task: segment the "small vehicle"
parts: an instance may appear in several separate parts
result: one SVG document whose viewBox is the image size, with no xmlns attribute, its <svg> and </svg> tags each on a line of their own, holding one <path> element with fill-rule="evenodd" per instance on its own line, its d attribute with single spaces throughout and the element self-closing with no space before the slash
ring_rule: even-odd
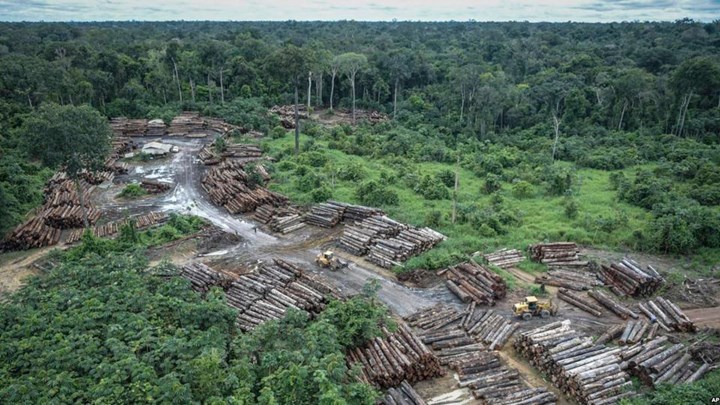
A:
<svg viewBox="0 0 720 405">
<path fill-rule="evenodd" d="M 514 315 L 520 317 L 524 320 L 530 320 L 534 316 L 539 316 L 542 318 L 546 318 L 551 315 L 555 315 L 557 311 L 557 308 L 553 306 L 552 299 L 548 302 L 541 302 L 534 296 L 525 297 L 524 302 L 514 304 L 513 309 Z"/>
<path fill-rule="evenodd" d="M 328 250 L 316 256 L 315 261 L 320 267 L 329 269 L 335 271 L 348 266 L 348 263 L 342 261 L 336 257 L 333 252 Z"/>
</svg>

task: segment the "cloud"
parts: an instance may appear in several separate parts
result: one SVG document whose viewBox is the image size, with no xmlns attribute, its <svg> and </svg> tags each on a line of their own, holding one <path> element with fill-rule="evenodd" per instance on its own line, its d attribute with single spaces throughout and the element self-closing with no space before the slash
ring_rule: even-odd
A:
<svg viewBox="0 0 720 405">
<path fill-rule="evenodd" d="M 431 20 L 524 21 L 577 21 L 598 22 L 644 20 L 673 20 L 687 17 L 702 21 L 712 21 L 720 16 L 720 0 L 485 0 L 481 1 L 455 0 L 356 0 L 352 2 L 336 0 L 155 0 L 0 0 L 0 21 L 70 21 L 137 20 L 156 21 L 181 19 L 188 20 L 336 20 L 347 19 L 375 21 L 380 20 Z"/>
</svg>

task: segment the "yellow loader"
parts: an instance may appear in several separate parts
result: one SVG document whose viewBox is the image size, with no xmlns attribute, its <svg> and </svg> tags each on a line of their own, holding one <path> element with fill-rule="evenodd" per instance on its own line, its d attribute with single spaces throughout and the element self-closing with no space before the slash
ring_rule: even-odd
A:
<svg viewBox="0 0 720 405">
<path fill-rule="evenodd" d="M 558 309 L 553 304 L 551 299 L 549 302 L 541 302 L 534 296 L 526 296 L 524 302 L 514 304 L 513 309 L 514 315 L 520 317 L 524 320 L 529 320 L 534 316 L 539 316 L 542 318 L 546 318 L 551 315 L 555 315 Z"/>
</svg>

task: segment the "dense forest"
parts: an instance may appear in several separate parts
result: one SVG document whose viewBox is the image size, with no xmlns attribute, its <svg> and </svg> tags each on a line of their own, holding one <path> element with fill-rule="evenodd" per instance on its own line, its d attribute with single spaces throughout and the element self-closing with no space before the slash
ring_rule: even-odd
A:
<svg viewBox="0 0 720 405">
<path fill-rule="evenodd" d="M 523 248 L 537 241 L 573 240 L 582 245 L 674 255 L 686 259 L 689 271 L 708 276 L 720 258 L 720 22 L 702 23 L 687 19 L 674 22 L 588 23 L 364 22 L 208 22 L 0 23 L 0 233 L 5 234 L 41 203 L 43 186 L 57 168 L 35 159 L 29 123 L 49 105 L 88 106 L 106 117 L 161 118 L 168 122 L 181 111 L 194 110 L 264 134 L 262 148 L 273 157 L 271 187 L 303 205 L 333 199 L 381 207 L 394 218 L 418 226 L 431 226 L 449 237 L 439 247 L 412 259 L 399 271 L 446 268 L 477 252 L 499 247 Z M 328 403 L 373 403 L 379 393 L 351 377 L 341 353 L 374 335 L 390 321 L 370 293 L 345 302 L 335 302 L 316 320 L 295 313 L 245 334 L 238 332 L 218 290 L 200 299 L 171 265 L 149 266 L 140 248 L 169 239 L 159 234 L 144 234 L 141 240 L 110 242 L 87 237 L 82 246 L 56 257 L 57 266 L 12 297 L 0 313 L 0 352 L 6 361 L 0 368 L 0 396 L 16 402 Z M 331 126 L 303 119 L 297 140 L 267 108 L 295 103 L 329 122 L 339 110 L 376 110 L 388 115 L 388 121 L 372 124 L 360 119 Z M 638 402 L 673 404 L 680 398 L 700 401 L 717 387 L 717 374 L 692 386 L 664 387 Z M 177 236 L 199 227 L 194 224 L 164 232 Z"/>
</svg>

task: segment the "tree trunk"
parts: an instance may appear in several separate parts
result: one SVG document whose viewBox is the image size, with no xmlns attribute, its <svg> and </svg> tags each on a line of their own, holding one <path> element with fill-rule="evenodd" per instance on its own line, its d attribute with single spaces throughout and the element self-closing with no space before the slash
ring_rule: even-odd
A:
<svg viewBox="0 0 720 405">
<path fill-rule="evenodd" d="M 458 194 L 459 178 L 460 156 L 458 153 L 455 173 L 455 177 L 453 197 L 452 221 L 453 225 L 456 221 L 457 201 Z"/>
<path fill-rule="evenodd" d="M 210 84 L 210 73 L 208 73 L 207 76 L 207 83 L 209 99 L 209 103 L 212 104 L 212 90 Z"/>
<path fill-rule="evenodd" d="M 311 106 L 311 101 L 312 81 L 312 72 L 309 72 L 308 77 L 308 81 L 307 100 L 307 106 L 308 114 L 309 114 Z"/>
<path fill-rule="evenodd" d="M 225 104 L 224 103 L 224 94 L 223 77 L 223 72 L 224 71 L 220 70 L 220 77 L 221 95 L 221 103 Z"/>
<path fill-rule="evenodd" d="M 560 123 L 556 113 L 554 111 L 553 113 L 553 120 L 555 135 L 552 152 L 552 161 L 554 162 L 556 154 L 557 142 L 558 144 L 559 136 L 559 127 Z"/>
<path fill-rule="evenodd" d="M 85 229 L 89 228 L 89 222 L 87 213 L 87 209 L 85 205 L 83 190 L 81 183 L 77 176 L 74 179 L 79 200 L 81 207 L 83 218 L 83 223 Z"/>
<path fill-rule="evenodd" d="M 300 126 L 299 121 L 299 110 L 298 103 L 299 105 L 298 96 L 298 85 L 296 80 L 295 87 L 294 99 L 295 103 L 295 155 L 299 155 L 299 130 Z"/>
<path fill-rule="evenodd" d="M 461 87 L 461 107 L 460 120 L 462 123 L 464 112 L 465 96 L 464 91 Z"/>
<path fill-rule="evenodd" d="M 194 79 L 189 79 L 190 86 L 191 90 L 192 103 L 195 104 L 195 84 L 193 80 Z"/>
<path fill-rule="evenodd" d="M 678 127 L 677 136 L 682 136 L 684 124 L 689 106 L 690 101 L 693 95 L 692 91 L 684 96 L 683 101 L 680 108 L 680 114 L 678 123 Z"/>
<path fill-rule="evenodd" d="M 32 110 L 33 106 L 32 101 L 30 96 L 30 92 L 27 93 L 27 98 L 29 105 L 29 106 Z"/>
<path fill-rule="evenodd" d="M 397 111 L 397 97 L 399 82 L 399 78 L 396 78 L 395 81 L 394 90 L 393 109 L 393 119 L 396 119 Z"/>
<path fill-rule="evenodd" d="M 332 112 L 333 108 L 333 103 L 334 87 L 334 83 L 336 75 L 336 71 L 332 70 L 331 83 L 330 102 L 330 109 Z"/>
<path fill-rule="evenodd" d="M 172 60 L 174 68 L 175 77 L 179 95 L 179 99 L 182 104 L 183 101 L 181 87 L 181 85 L 178 72 L 177 65 L 173 57 Z"/>
<path fill-rule="evenodd" d="M 623 106 L 620 117 L 618 127 L 618 131 L 622 130 L 622 125 L 624 117 L 628 104 L 627 100 L 625 100 Z"/>
<path fill-rule="evenodd" d="M 356 95 L 355 88 L 355 73 L 354 71 L 351 75 L 352 95 L 352 122 L 354 126 L 356 123 L 355 99 Z"/>
</svg>

